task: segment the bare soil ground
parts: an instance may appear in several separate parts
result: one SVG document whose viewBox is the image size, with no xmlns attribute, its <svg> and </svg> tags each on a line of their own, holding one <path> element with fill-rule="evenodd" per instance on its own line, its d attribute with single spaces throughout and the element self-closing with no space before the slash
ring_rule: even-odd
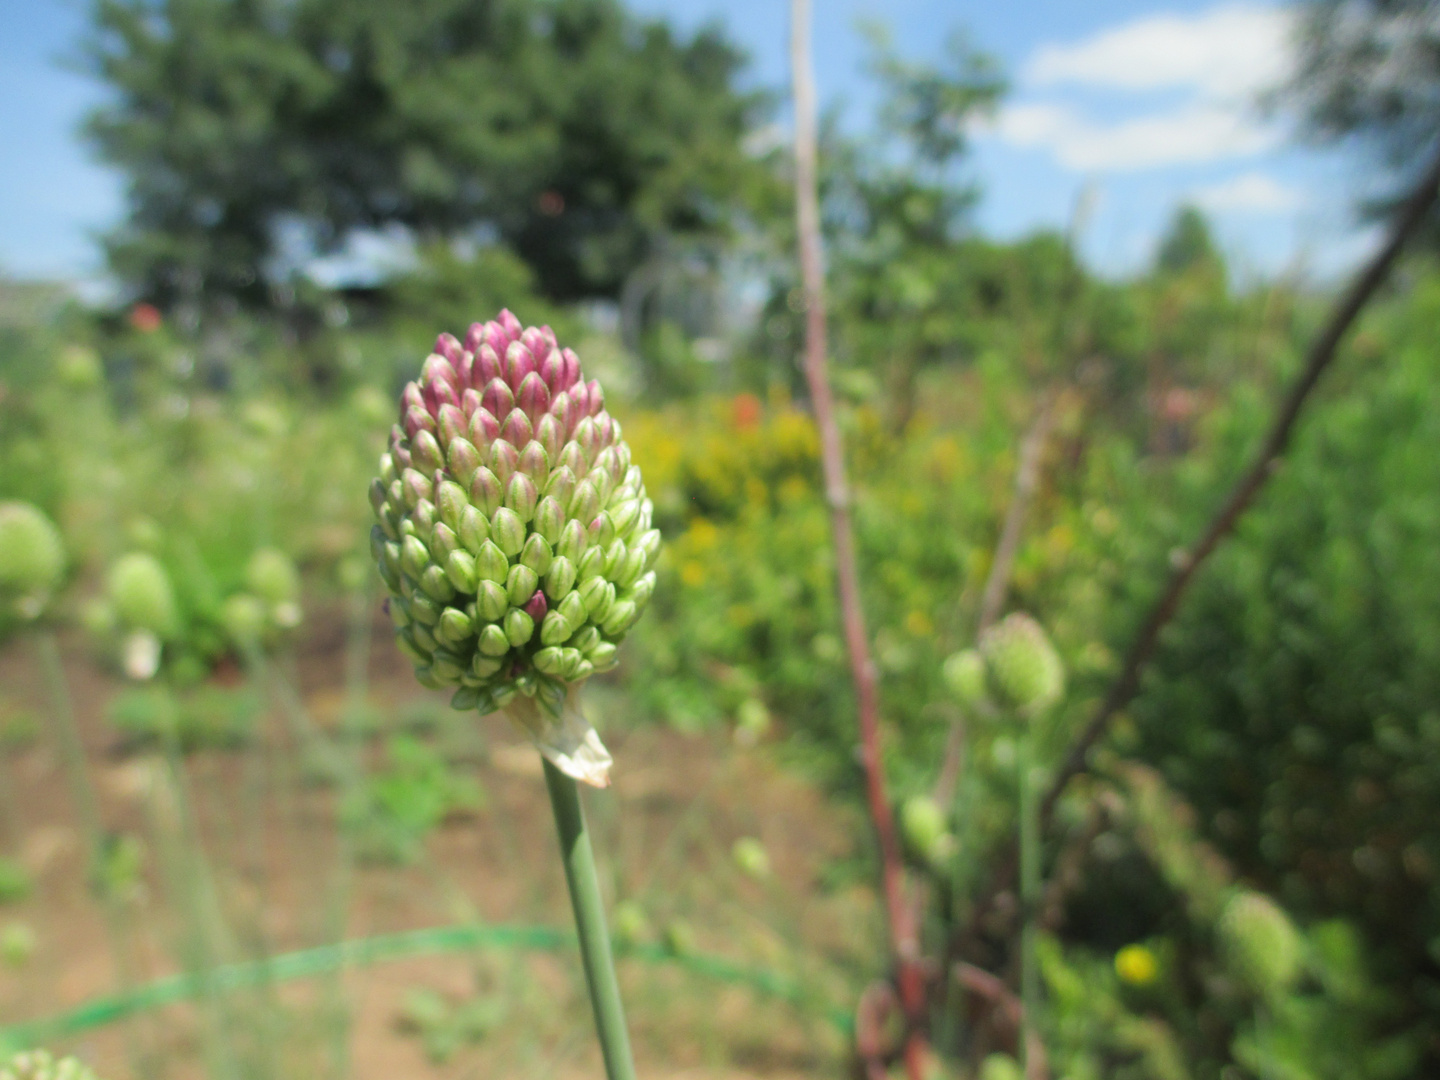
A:
<svg viewBox="0 0 1440 1080">
<path fill-rule="evenodd" d="M 34 955 L 0 968 L 0 1026 L 45 1016 L 162 976 L 383 933 L 463 923 L 568 926 L 569 911 L 537 756 L 502 720 L 453 717 L 423 736 L 484 793 L 480 808 L 446 819 L 407 865 L 347 859 L 336 823 L 341 794 L 315 744 L 334 745 L 345 709 L 346 622 L 338 609 L 318 613 L 288 660 L 277 662 L 322 738 L 307 739 L 281 707 L 268 708 L 248 744 L 178 756 L 124 742 L 106 716 L 122 684 L 74 637 L 62 637 L 66 677 L 107 850 L 139 854 L 139 876 L 101 896 L 90 871 L 92 843 L 53 729 L 53 704 L 27 640 L 0 646 L 0 733 L 10 732 L 0 765 L 0 852 L 23 865 L 34 884 L 30 896 L 0 908 L 0 926 L 33 930 Z M 860 825 L 759 750 L 739 750 L 722 734 L 699 737 L 612 722 L 602 726 L 617 763 L 614 787 L 586 799 L 609 893 L 644 915 L 637 937 L 780 972 L 841 1008 L 871 971 L 879 927 L 872 894 L 863 886 L 821 888 L 822 869 L 851 852 Z M 493 950 L 401 960 L 173 1005 L 77 1034 L 56 1047 L 83 1056 L 109 1080 L 202 1077 L 593 1077 L 601 1074 L 577 957 L 567 952 Z M 628 959 L 620 965 L 641 1076 L 707 1080 L 842 1075 L 846 1041 L 816 1007 L 799 1007 L 674 966 Z M 378 620 L 369 647 L 367 703 L 376 718 L 443 712 L 443 700 L 421 691 Z M 730 847 L 741 835 L 761 838 L 773 867 L 768 877 L 750 878 L 736 869 Z M 365 739 L 363 757 L 371 771 L 384 765 L 384 728 Z M 599 687 L 594 699 L 604 721 L 623 704 Z M 237 668 L 216 672 L 220 683 L 244 682 Z"/>
</svg>

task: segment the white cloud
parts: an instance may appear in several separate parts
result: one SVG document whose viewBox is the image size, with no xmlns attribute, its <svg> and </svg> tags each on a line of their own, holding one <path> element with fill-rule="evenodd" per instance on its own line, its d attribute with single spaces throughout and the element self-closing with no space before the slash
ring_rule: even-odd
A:
<svg viewBox="0 0 1440 1080">
<path fill-rule="evenodd" d="M 1016 146 L 1049 150 L 1064 167 L 1077 171 L 1129 171 L 1185 164 L 1196 164 L 1255 154 L 1276 144 L 1278 133 L 1258 125 L 1239 112 L 1208 103 L 1194 102 L 1174 109 L 1108 124 L 1095 123 L 1068 106 L 1045 103 L 1017 104 L 1002 107 L 993 128 L 1002 140 Z"/>
<path fill-rule="evenodd" d="M 1283 80 L 1289 71 L 1289 42 L 1294 17 L 1288 10 L 1250 5 L 1226 5 L 1191 15 L 1150 15 L 1069 44 L 1052 44 L 1039 47 L 1022 69 L 1022 82 L 1036 86 L 1071 84 L 1136 91 L 1191 87 L 1208 97 L 1244 99 Z"/>
<path fill-rule="evenodd" d="M 1304 193 L 1293 187 L 1282 184 L 1267 174 L 1251 171 L 1218 183 L 1199 188 L 1193 192 L 1194 201 L 1204 208 L 1216 212 L 1245 212 L 1278 213 L 1296 210 L 1306 202 Z"/>
</svg>

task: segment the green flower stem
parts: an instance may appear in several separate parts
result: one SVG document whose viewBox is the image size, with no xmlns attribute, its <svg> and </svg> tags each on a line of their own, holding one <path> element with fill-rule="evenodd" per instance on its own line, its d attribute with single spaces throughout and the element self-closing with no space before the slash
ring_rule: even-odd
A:
<svg viewBox="0 0 1440 1080">
<path fill-rule="evenodd" d="M 1033 733 L 1027 729 L 1019 741 L 1019 795 L 1020 893 L 1022 920 L 1021 943 L 1021 997 L 1023 1009 L 1020 1054 L 1026 1075 L 1030 1075 L 1031 1043 L 1038 1039 L 1039 975 L 1036 948 L 1037 942 L 1040 889 L 1040 842 L 1037 794 L 1033 775 Z"/>
<path fill-rule="evenodd" d="M 555 817 L 594 1016 L 609 1080 L 635 1080 L 635 1073 L 593 854 L 575 781 L 545 759 L 544 773 Z"/>
</svg>

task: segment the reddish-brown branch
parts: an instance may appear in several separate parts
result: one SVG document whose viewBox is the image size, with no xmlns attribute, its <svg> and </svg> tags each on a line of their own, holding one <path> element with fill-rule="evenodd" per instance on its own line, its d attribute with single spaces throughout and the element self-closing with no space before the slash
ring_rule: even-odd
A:
<svg viewBox="0 0 1440 1080">
<path fill-rule="evenodd" d="M 1395 219 L 1384 245 L 1350 284 L 1333 309 L 1319 336 L 1312 342 L 1304 368 L 1286 396 L 1250 468 L 1242 476 L 1196 544 L 1179 563 L 1128 651 L 1120 674 L 1062 764 L 1042 804 L 1042 821 L 1048 821 L 1067 783 L 1087 768 L 1088 753 L 1100 741 L 1113 717 L 1132 701 L 1139 689 L 1141 676 L 1155 650 L 1161 631 L 1171 621 L 1196 571 L 1234 527 L 1280 464 L 1303 406 L 1334 358 L 1341 340 L 1387 276 L 1402 249 L 1435 204 L 1440 187 L 1439 153 Z"/>
<path fill-rule="evenodd" d="M 808 0 L 792 0 L 791 53 L 795 118 L 796 205 L 800 263 L 806 314 L 805 372 L 820 438 L 823 477 L 830 514 L 843 627 L 856 692 L 861 751 L 868 805 L 880 848 L 883 890 L 896 966 L 897 986 L 910 1033 L 905 1047 L 906 1070 L 914 1080 L 920 1080 L 927 1050 L 921 1031 L 925 1004 L 925 979 L 920 965 L 916 925 L 904 897 L 903 864 L 887 792 L 880 747 L 878 687 L 863 616 L 843 454 L 827 372 L 826 316 L 817 175 L 816 101 L 810 46 L 810 6 Z"/>
</svg>

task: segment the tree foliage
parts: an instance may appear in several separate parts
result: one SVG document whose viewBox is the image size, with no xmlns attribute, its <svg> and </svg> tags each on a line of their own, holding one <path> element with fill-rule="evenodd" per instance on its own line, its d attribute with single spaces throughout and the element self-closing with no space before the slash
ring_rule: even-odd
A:
<svg viewBox="0 0 1440 1080">
<path fill-rule="evenodd" d="M 742 55 L 714 28 L 682 40 L 663 23 L 632 17 L 614 0 L 423 0 L 402 4 L 366 0 L 99 0 L 86 56 L 115 97 L 91 116 L 87 133 L 102 158 L 128 176 L 129 219 L 106 241 L 113 267 L 144 296 L 166 303 L 231 298 L 260 305 L 310 251 L 335 251 L 358 231 L 399 227 L 422 241 L 476 235 L 502 238 L 533 268 L 542 292 L 561 299 L 613 294 L 659 234 L 714 236 L 730 221 L 749 161 L 741 146 L 760 100 L 733 87 Z"/>
</svg>

